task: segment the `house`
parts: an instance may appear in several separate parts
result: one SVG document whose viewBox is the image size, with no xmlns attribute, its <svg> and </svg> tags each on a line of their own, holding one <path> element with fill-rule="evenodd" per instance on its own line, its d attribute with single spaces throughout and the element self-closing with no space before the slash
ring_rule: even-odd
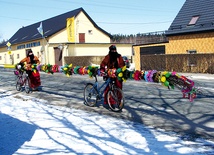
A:
<svg viewBox="0 0 214 155">
<path fill-rule="evenodd" d="M 20 60 L 26 56 L 26 49 L 32 48 L 34 54 L 38 56 L 42 64 L 51 64 L 64 65 L 64 56 L 105 56 L 108 52 L 108 48 L 111 43 L 111 35 L 107 32 L 98 26 L 86 12 L 83 8 L 79 8 L 69 12 L 38 22 L 31 25 L 20 28 L 9 40 L 10 46 L 6 45 L 0 45 L 0 64 L 17 64 Z M 124 55 L 131 56 L 132 52 L 132 44 L 117 44 L 118 51 L 123 52 L 120 54 Z"/>
<path fill-rule="evenodd" d="M 166 54 L 176 54 L 197 53 L 214 53 L 214 10 L 213 5 L 214 7 L 214 1 L 206 0 L 196 0 L 198 1 L 190 0 L 186 0 L 186 1 L 183 6 L 166 32 L 166 36 L 168 37 L 169 43 L 167 46 L 166 50 Z"/>
<path fill-rule="evenodd" d="M 182 7 L 168 29 L 165 33 L 167 37 L 168 41 L 166 42 L 158 43 L 143 45 L 134 45 L 135 57 L 135 64 L 136 68 L 140 69 L 140 55 L 151 54 L 191 54 L 198 53 L 196 54 L 214 53 L 214 1 L 208 0 L 186 0 Z"/>
</svg>

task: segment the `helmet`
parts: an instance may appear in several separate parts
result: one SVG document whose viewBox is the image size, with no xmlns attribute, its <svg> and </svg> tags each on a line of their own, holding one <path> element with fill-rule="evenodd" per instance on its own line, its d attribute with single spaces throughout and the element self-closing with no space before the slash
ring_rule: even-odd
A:
<svg viewBox="0 0 214 155">
<path fill-rule="evenodd" d="M 110 52 L 112 50 L 116 50 L 116 46 L 115 45 L 111 45 L 109 48 Z"/>
</svg>

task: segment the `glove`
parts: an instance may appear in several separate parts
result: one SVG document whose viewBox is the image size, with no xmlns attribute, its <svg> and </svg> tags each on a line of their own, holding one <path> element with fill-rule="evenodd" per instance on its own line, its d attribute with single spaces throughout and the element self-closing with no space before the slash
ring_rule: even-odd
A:
<svg viewBox="0 0 214 155">
<path fill-rule="evenodd" d="M 21 65 L 17 65 L 17 69 L 20 70 L 21 69 Z"/>
<path fill-rule="evenodd" d="M 100 76 L 105 76 L 105 70 L 104 69 L 100 69 Z"/>
</svg>

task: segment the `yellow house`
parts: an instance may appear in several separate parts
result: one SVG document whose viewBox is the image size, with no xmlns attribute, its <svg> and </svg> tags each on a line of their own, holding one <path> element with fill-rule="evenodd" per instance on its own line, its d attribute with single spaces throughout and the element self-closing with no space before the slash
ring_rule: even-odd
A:
<svg viewBox="0 0 214 155">
<path fill-rule="evenodd" d="M 64 65 L 64 56 L 105 56 L 108 52 L 108 48 L 111 43 L 111 35 L 107 32 L 99 27 L 84 10 L 83 8 L 78 8 L 78 9 L 59 15 L 25 27 L 20 28 L 9 40 L 7 44 L 0 45 L 0 64 L 17 64 L 20 60 L 26 56 L 26 49 L 32 48 L 34 54 L 38 56 L 42 64 L 51 64 Z M 123 55 L 130 56 L 132 55 L 132 44 L 116 44 L 119 53 Z"/>
<path fill-rule="evenodd" d="M 142 45 L 134 45 L 135 57 L 135 63 L 136 69 L 141 69 L 140 58 L 141 55 L 156 54 L 203 54 L 214 53 L 214 11 L 213 7 L 214 5 L 214 1 L 200 0 L 195 1 L 191 0 L 186 0 L 184 4 L 171 24 L 169 28 L 165 33 L 168 41 L 160 43 L 146 44 Z"/>
</svg>

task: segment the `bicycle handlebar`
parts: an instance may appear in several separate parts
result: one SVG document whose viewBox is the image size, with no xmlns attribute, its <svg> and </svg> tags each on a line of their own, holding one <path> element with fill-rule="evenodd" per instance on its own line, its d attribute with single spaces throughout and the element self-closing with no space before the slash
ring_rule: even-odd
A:
<svg viewBox="0 0 214 155">
<path fill-rule="evenodd" d="M 96 77 L 97 75 L 105 77 L 116 78 L 116 70 L 114 69 L 109 69 L 105 71 L 101 70 L 100 71 L 97 67 L 96 69 L 93 69 L 92 72 L 92 76 Z"/>
<path fill-rule="evenodd" d="M 100 72 L 101 74 L 99 75 L 104 76 L 108 76 L 107 72 L 101 71 Z"/>
</svg>

